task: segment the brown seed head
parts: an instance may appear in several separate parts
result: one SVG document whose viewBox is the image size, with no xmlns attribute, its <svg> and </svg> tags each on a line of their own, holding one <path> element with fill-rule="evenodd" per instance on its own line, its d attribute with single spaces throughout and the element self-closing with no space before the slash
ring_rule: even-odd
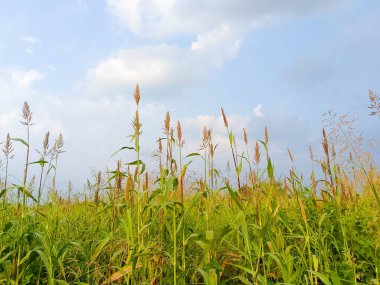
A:
<svg viewBox="0 0 380 285">
<path fill-rule="evenodd" d="M 4 154 L 7 158 L 10 158 L 10 156 L 14 149 L 13 150 L 13 145 L 9 134 L 8 132 L 4 148 L 2 150 Z"/>
<path fill-rule="evenodd" d="M 137 110 L 135 113 L 134 121 L 133 119 L 132 125 L 135 131 L 135 134 L 141 134 L 141 127 L 142 125 L 139 120 L 139 113 Z"/>
<path fill-rule="evenodd" d="M 180 121 L 178 121 L 177 124 L 177 135 L 178 141 L 182 141 L 182 131 Z"/>
<path fill-rule="evenodd" d="M 207 141 L 208 137 L 208 132 L 206 126 L 204 126 L 203 133 L 203 143 L 205 143 Z"/>
<path fill-rule="evenodd" d="M 177 134 L 178 142 L 178 146 L 181 147 L 184 145 L 185 141 L 183 139 L 182 134 L 182 130 L 181 126 L 180 121 L 178 121 L 177 126 Z"/>
<path fill-rule="evenodd" d="M 144 191 L 148 190 L 149 186 L 148 172 L 145 172 L 145 178 L 143 187 Z"/>
<path fill-rule="evenodd" d="M 313 155 L 313 151 L 311 145 L 309 147 L 309 152 L 310 158 L 313 162 L 314 158 Z"/>
<path fill-rule="evenodd" d="M 227 118 L 224 112 L 223 108 L 221 108 L 222 115 L 225 127 L 228 128 L 228 123 Z"/>
<path fill-rule="evenodd" d="M 374 91 L 370 90 L 369 89 L 369 94 L 370 106 L 368 107 L 371 111 L 370 115 L 373 116 L 379 115 L 380 113 L 380 96 L 375 93 Z"/>
<path fill-rule="evenodd" d="M 63 149 L 64 143 L 62 134 L 59 134 L 59 135 L 55 142 L 53 146 L 53 151 L 56 155 L 57 154 L 63 153 Z"/>
<path fill-rule="evenodd" d="M 260 151 L 259 145 L 258 142 L 256 142 L 255 147 L 255 154 L 254 158 L 256 165 L 258 165 L 260 161 L 261 156 Z"/>
<path fill-rule="evenodd" d="M 326 155 L 327 156 L 329 156 L 328 143 L 327 137 L 326 134 L 325 129 L 323 129 L 323 148 Z"/>
<path fill-rule="evenodd" d="M 102 174 L 100 170 L 98 173 L 97 180 L 97 182 L 98 186 L 99 186 L 101 182 L 101 178 Z"/>
<path fill-rule="evenodd" d="M 125 196 L 125 200 L 127 203 L 130 199 L 130 194 L 133 188 L 133 183 L 134 185 L 132 177 L 129 173 L 126 180 L 124 195 Z"/>
<path fill-rule="evenodd" d="M 49 138 L 50 134 L 48 131 L 45 135 L 45 137 L 43 141 L 43 149 L 44 153 L 46 153 L 49 147 Z"/>
<path fill-rule="evenodd" d="M 265 144 L 268 144 L 269 140 L 268 131 L 267 127 L 265 126 L 264 132 Z"/>
<path fill-rule="evenodd" d="M 160 139 L 158 142 L 159 143 L 158 152 L 161 154 L 163 150 L 162 147 L 162 143 Z"/>
<path fill-rule="evenodd" d="M 212 143 L 210 143 L 210 153 L 211 157 L 214 157 L 214 153 L 215 149 Z"/>
<path fill-rule="evenodd" d="M 140 93 L 139 86 L 140 85 L 136 84 L 136 88 L 134 94 L 134 98 L 137 106 L 139 104 L 140 98 Z"/>
<path fill-rule="evenodd" d="M 24 121 L 20 122 L 24 125 L 31 125 L 32 115 L 32 113 L 29 106 L 27 102 L 25 100 L 22 111 L 22 116 L 24 120 Z"/>
<path fill-rule="evenodd" d="M 165 132 L 168 136 L 169 133 L 170 127 L 170 113 L 168 112 L 166 113 L 165 124 Z"/>
<path fill-rule="evenodd" d="M 336 157 L 335 147 L 333 141 L 331 145 L 331 150 L 332 158 L 335 159 Z"/>
<path fill-rule="evenodd" d="M 246 146 L 248 144 L 248 140 L 247 135 L 245 128 L 243 128 L 243 133 L 244 139 Z"/>
<path fill-rule="evenodd" d="M 291 152 L 290 151 L 289 147 L 288 150 L 287 148 L 288 154 L 292 162 L 294 162 L 294 159 Z"/>
<path fill-rule="evenodd" d="M 211 130 L 206 128 L 207 127 L 204 127 L 203 132 L 203 145 L 202 145 L 205 149 L 208 146 L 211 141 Z"/>
</svg>

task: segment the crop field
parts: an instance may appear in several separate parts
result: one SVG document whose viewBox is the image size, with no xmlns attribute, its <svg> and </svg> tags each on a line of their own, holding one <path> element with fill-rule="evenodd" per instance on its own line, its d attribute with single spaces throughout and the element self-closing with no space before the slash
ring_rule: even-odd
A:
<svg viewBox="0 0 380 285">
<path fill-rule="evenodd" d="M 30 153 L 40 146 L 30 145 L 30 130 L 34 123 L 31 109 L 25 101 L 20 119 L 25 128 L 25 138 L 14 138 L 11 133 L 2 141 L 0 234 L 0 284 L 204 284 L 208 285 L 225 284 L 380 284 L 380 175 L 371 158 L 346 128 L 350 126 L 345 117 L 327 113 L 329 123 L 325 130 L 316 130 L 321 134 L 320 157 L 310 147 L 310 162 L 313 166 L 312 173 L 300 173 L 293 166 L 286 175 L 279 176 L 275 169 L 276 162 L 271 159 L 271 146 L 270 131 L 263 130 L 262 140 L 252 142 L 245 130 L 230 129 L 228 114 L 221 108 L 221 114 L 230 144 L 229 175 L 216 168 L 214 162 L 218 146 L 210 129 L 204 127 L 200 149 L 192 153 L 183 153 L 185 141 L 180 122 L 172 122 L 169 114 L 162 114 L 163 130 L 162 137 L 151 143 L 157 145 L 156 159 L 158 167 L 152 171 L 141 159 L 140 138 L 143 128 L 139 114 L 140 93 L 137 85 L 134 95 L 136 110 L 130 133 L 131 144 L 120 148 L 117 154 L 132 153 L 135 159 L 131 161 L 120 161 L 111 169 L 98 172 L 96 179 L 90 178 L 84 195 L 80 196 L 70 184 L 64 192 L 55 185 L 65 144 L 62 135 L 52 140 L 47 132 L 39 151 L 40 161 L 30 161 Z M 11 177 L 12 169 L 8 164 L 16 147 L 25 153 L 23 175 L 16 180 Z M 372 115 L 379 115 L 378 97 L 373 91 L 370 95 Z M 188 169 L 194 159 L 203 163 L 198 175 L 190 175 Z M 238 146 L 235 139 L 236 132 L 243 132 L 244 143 Z M 31 168 L 38 169 L 38 175 L 30 175 Z M 289 150 L 289 160 L 293 163 L 293 156 Z"/>
</svg>

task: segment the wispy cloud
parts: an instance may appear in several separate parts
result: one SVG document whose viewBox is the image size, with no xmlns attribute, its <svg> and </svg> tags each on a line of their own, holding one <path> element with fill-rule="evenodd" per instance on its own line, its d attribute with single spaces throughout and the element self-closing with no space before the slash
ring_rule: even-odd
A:
<svg viewBox="0 0 380 285">
<path fill-rule="evenodd" d="M 24 42 L 26 43 L 27 47 L 25 48 L 25 52 L 29 54 L 34 54 L 34 46 L 39 43 L 40 39 L 38 37 L 32 36 L 19 36 L 19 39 Z"/>
<path fill-rule="evenodd" d="M 253 110 L 256 117 L 264 117 L 264 115 L 262 111 L 262 105 L 260 104 L 258 104 Z"/>
</svg>

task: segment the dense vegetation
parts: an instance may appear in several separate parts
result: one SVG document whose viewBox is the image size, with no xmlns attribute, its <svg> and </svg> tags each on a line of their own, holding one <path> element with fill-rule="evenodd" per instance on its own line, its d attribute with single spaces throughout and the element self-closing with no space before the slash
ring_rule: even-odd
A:
<svg viewBox="0 0 380 285">
<path fill-rule="evenodd" d="M 277 178 L 269 152 L 270 142 L 266 128 L 263 140 L 251 144 L 244 129 L 244 144 L 239 150 L 223 109 L 222 116 L 230 140 L 232 177 L 227 178 L 213 166 L 216 150 L 211 131 L 205 127 L 201 149 L 198 153 L 182 154 L 184 142 L 180 122 L 173 131 L 168 112 L 165 121 L 163 138 L 158 140 L 157 160 L 160 165 L 155 174 L 147 172 L 140 155 L 139 91 L 137 86 L 134 96 L 137 107 L 133 123 L 132 145 L 120 148 L 121 154 L 127 151 L 135 153 L 136 160 L 126 163 L 119 161 L 114 171 L 99 172 L 95 180 L 89 183 L 86 195 L 79 197 L 68 187 L 67 196 L 60 195 L 55 183 L 59 157 L 63 150 L 63 139 L 60 135 L 50 148 L 49 133 L 45 136 L 40 160 L 30 162 L 29 130 L 32 125 L 32 113 L 26 102 L 23 109 L 23 120 L 27 133 L 26 139 L 8 137 L 3 143 L 3 172 L 1 181 L 0 244 L 0 284 L 278 284 L 380 284 L 380 193 L 379 176 L 370 159 L 347 130 L 346 116 L 338 117 L 330 113 L 328 118 L 330 133 L 323 131 L 322 142 L 323 157 L 315 158 L 310 148 L 310 157 L 315 168 L 307 180 L 293 167 L 287 177 Z M 24 174 L 19 185 L 10 183 L 8 164 L 15 146 L 26 149 Z M 186 171 L 192 159 L 203 160 L 202 176 L 192 179 Z M 28 171 L 31 166 L 40 168 L 40 175 L 30 178 Z M 371 95 L 372 108 L 377 108 L 376 94 Z"/>
</svg>

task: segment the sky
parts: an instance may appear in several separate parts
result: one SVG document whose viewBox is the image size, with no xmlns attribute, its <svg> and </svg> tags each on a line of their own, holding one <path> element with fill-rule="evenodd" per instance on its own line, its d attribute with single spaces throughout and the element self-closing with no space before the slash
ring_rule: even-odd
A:
<svg viewBox="0 0 380 285">
<path fill-rule="evenodd" d="M 321 150 L 322 114 L 330 110 L 343 114 L 348 112 L 358 118 L 355 127 L 368 139 L 379 139 L 380 121 L 368 115 L 368 89 L 380 92 L 380 32 L 380 1 L 328 0 L 290 0 L 286 1 L 232 0 L 88 0 L 36 1 L 0 0 L 0 141 L 4 140 L 8 132 L 13 137 L 25 137 L 25 128 L 19 123 L 23 102 L 27 100 L 34 114 L 31 135 L 32 159 L 38 160 L 40 155 L 33 149 L 40 149 L 45 132 L 50 131 L 52 139 L 62 132 L 65 143 L 65 152 L 60 158 L 58 176 L 62 189 L 70 179 L 79 190 L 92 172 L 114 167 L 116 159 L 132 160 L 133 156 L 127 152 L 111 158 L 111 154 L 121 147 L 130 144 L 128 136 L 132 133 L 131 123 L 135 109 L 133 94 L 136 83 L 140 84 L 141 96 L 142 145 L 143 159 L 149 162 L 157 146 L 155 142 L 161 135 L 166 112 L 170 112 L 173 123 L 181 121 L 186 142 L 184 152 L 189 153 L 199 150 L 204 125 L 212 129 L 214 142 L 220 144 L 217 153 L 220 168 L 225 170 L 225 160 L 231 159 L 220 109 L 224 108 L 239 144 L 242 140 L 242 127 L 247 130 L 252 153 L 254 141 L 263 138 L 264 126 L 268 127 L 270 139 L 269 149 L 278 175 L 286 174 L 290 167 L 287 149 L 292 151 L 297 169 L 309 171 L 310 165 L 308 150 L 310 144 L 316 151 Z M 15 145 L 15 156 L 9 165 L 13 176 L 20 176 L 25 150 L 22 145 Z M 378 145 L 372 149 L 376 161 L 380 158 Z"/>
</svg>

